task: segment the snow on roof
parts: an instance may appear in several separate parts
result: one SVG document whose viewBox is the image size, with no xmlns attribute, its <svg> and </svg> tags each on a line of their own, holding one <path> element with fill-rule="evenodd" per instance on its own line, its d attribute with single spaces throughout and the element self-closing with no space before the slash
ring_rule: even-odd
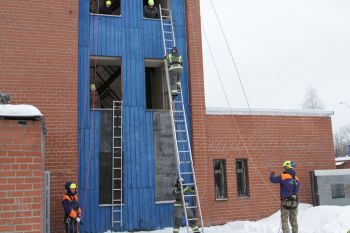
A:
<svg viewBox="0 0 350 233">
<path fill-rule="evenodd" d="M 344 162 L 336 162 L 336 166 L 339 166 L 344 164 Z"/>
<path fill-rule="evenodd" d="M 0 117 L 11 118 L 30 118 L 41 117 L 43 116 L 39 110 L 35 107 L 31 105 L 20 105 L 4 104 L 0 104 Z"/>
<path fill-rule="evenodd" d="M 273 109 L 259 109 L 237 108 L 214 108 L 210 107 L 206 109 L 206 113 L 210 115 L 263 115 L 284 116 L 311 116 L 324 117 L 328 117 L 334 114 L 334 112 L 332 111 L 314 110 L 295 110 Z"/>
<path fill-rule="evenodd" d="M 331 176 L 346 175 L 350 175 L 350 169 L 332 169 L 328 170 L 315 170 L 314 172 L 315 176 Z"/>
<path fill-rule="evenodd" d="M 336 163 L 337 162 L 350 161 L 350 157 L 348 156 L 344 156 L 346 157 L 341 157 L 335 158 Z"/>
</svg>

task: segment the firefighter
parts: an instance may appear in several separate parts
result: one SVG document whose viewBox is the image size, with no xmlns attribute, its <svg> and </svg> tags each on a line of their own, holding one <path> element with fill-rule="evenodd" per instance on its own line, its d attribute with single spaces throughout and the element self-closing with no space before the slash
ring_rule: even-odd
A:
<svg viewBox="0 0 350 233">
<path fill-rule="evenodd" d="M 159 12 L 157 7 L 155 6 L 154 5 L 154 0 L 148 0 L 148 2 L 146 6 L 144 6 L 144 17 L 149 18 L 159 18 Z"/>
<path fill-rule="evenodd" d="M 168 67 L 170 79 L 170 83 L 171 93 L 173 97 L 176 97 L 180 92 L 180 86 L 181 80 L 180 78 L 182 73 L 183 67 L 183 63 L 181 55 L 179 55 L 177 47 L 173 47 L 171 53 L 166 55 L 166 58 L 168 63 Z"/>
<path fill-rule="evenodd" d="M 273 183 L 280 183 L 281 212 L 281 216 L 282 228 L 283 233 L 290 233 L 289 229 L 288 218 L 292 227 L 292 233 L 298 233 L 297 213 L 298 211 L 297 206 L 298 208 L 298 195 L 301 182 L 297 176 L 295 171 L 296 163 L 291 161 L 286 161 L 282 164 L 284 171 L 280 176 L 275 176 L 275 172 L 271 172 L 270 177 L 270 181 Z"/>
<path fill-rule="evenodd" d="M 78 233 L 79 228 L 79 224 L 82 224 L 81 220 L 81 216 L 82 212 L 80 207 L 79 207 L 77 191 L 77 185 L 71 181 L 69 181 L 65 183 L 65 185 L 66 193 L 64 194 L 62 204 L 63 204 L 64 212 L 64 220 L 66 233 Z"/>
<path fill-rule="evenodd" d="M 186 210 L 187 218 L 189 219 L 193 219 L 193 215 L 192 211 L 188 208 L 186 208 L 183 206 L 181 190 L 181 185 L 183 185 L 183 180 L 182 178 L 178 178 L 175 185 L 174 186 L 173 192 L 175 197 L 174 210 L 174 220 L 173 233 L 179 233 L 179 231 L 181 224 L 182 218 L 184 211 L 185 208 Z M 189 222 L 189 223 L 192 229 L 193 233 L 200 233 L 199 227 L 197 226 L 193 220 Z M 186 194 L 193 191 L 190 187 L 186 186 L 183 186 L 183 190 L 184 194 Z M 188 203 L 186 203 L 187 207 Z"/>
</svg>

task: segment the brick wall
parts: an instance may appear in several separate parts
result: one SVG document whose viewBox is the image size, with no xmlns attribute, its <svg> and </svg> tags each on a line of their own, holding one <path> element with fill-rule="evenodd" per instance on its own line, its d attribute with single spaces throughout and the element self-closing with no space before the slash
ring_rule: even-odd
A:
<svg viewBox="0 0 350 233">
<path fill-rule="evenodd" d="M 253 220 L 263 218 L 276 211 L 279 206 L 279 187 L 269 183 L 269 174 L 273 169 L 276 173 L 282 172 L 281 163 L 285 160 L 296 160 L 299 164 L 297 170 L 302 182 L 301 201 L 311 203 L 311 190 L 308 171 L 318 169 L 335 169 L 332 135 L 331 122 L 329 117 L 298 117 L 276 116 L 234 116 L 206 115 L 205 110 L 204 80 L 203 71 L 199 0 L 186 1 L 188 52 L 189 60 L 191 117 L 192 123 L 192 145 L 195 169 L 201 202 L 203 218 L 205 225 L 222 224 L 228 221 L 243 219 L 249 219 Z M 215 201 L 214 186 L 213 159 L 226 159 L 228 192 L 228 201 Z M 246 198 L 238 198 L 237 193 L 235 167 L 235 158 L 248 158 L 250 197 Z"/>
<path fill-rule="evenodd" d="M 43 138 L 40 121 L 24 121 L 27 125 L 19 124 L 17 120 L 0 120 L 0 206 L 0 232 L 43 232 L 44 212 L 44 156 L 41 143 Z"/>
<path fill-rule="evenodd" d="M 78 171 L 77 160 L 77 93 L 78 33 L 78 1 L 37 0 L 35 1 L 0 1 L 1 15 L 0 26 L 0 90 L 11 93 L 13 103 L 30 104 L 39 108 L 45 117 L 47 135 L 45 169 L 51 171 L 51 208 L 51 220 L 52 232 L 62 232 L 63 228 L 62 217 L 63 212 L 61 204 L 65 180 L 77 180 Z"/>
</svg>

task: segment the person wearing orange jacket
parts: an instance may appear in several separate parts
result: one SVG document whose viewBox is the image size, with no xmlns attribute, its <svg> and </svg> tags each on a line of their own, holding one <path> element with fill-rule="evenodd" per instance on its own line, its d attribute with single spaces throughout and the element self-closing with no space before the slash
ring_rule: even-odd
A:
<svg viewBox="0 0 350 233">
<path fill-rule="evenodd" d="M 82 224 L 81 220 L 81 216 L 82 212 L 78 202 L 77 187 L 77 185 L 71 181 L 69 181 L 65 183 L 65 185 L 66 193 L 64 194 L 62 204 L 63 204 L 64 212 L 64 220 L 66 233 L 78 233 L 79 228 L 79 224 Z"/>
</svg>

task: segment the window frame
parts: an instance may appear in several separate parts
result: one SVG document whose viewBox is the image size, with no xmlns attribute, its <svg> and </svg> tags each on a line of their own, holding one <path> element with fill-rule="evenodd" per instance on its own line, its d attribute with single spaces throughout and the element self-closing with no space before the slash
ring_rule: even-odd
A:
<svg viewBox="0 0 350 233">
<path fill-rule="evenodd" d="M 227 172 L 226 163 L 226 159 L 213 159 L 213 166 L 214 188 L 214 192 L 215 200 L 218 201 L 224 200 L 228 200 L 227 180 Z M 222 172 L 220 174 L 220 184 L 222 181 L 222 176 L 223 178 L 223 186 L 221 190 L 222 196 L 218 196 L 217 184 L 216 169 L 217 162 L 221 162 L 220 170 L 218 171 Z"/>
<path fill-rule="evenodd" d="M 248 160 L 249 159 L 243 158 L 238 158 L 240 159 L 235 159 L 235 170 L 236 176 L 237 192 L 237 196 L 241 198 L 248 197 L 250 197 L 249 180 Z M 243 167 L 238 169 L 238 163 L 241 162 Z M 241 186 L 245 188 L 245 190 L 240 190 Z M 241 178 L 240 174 L 243 174 L 243 177 Z M 242 181 L 245 183 L 241 184 L 241 182 Z"/>
</svg>

